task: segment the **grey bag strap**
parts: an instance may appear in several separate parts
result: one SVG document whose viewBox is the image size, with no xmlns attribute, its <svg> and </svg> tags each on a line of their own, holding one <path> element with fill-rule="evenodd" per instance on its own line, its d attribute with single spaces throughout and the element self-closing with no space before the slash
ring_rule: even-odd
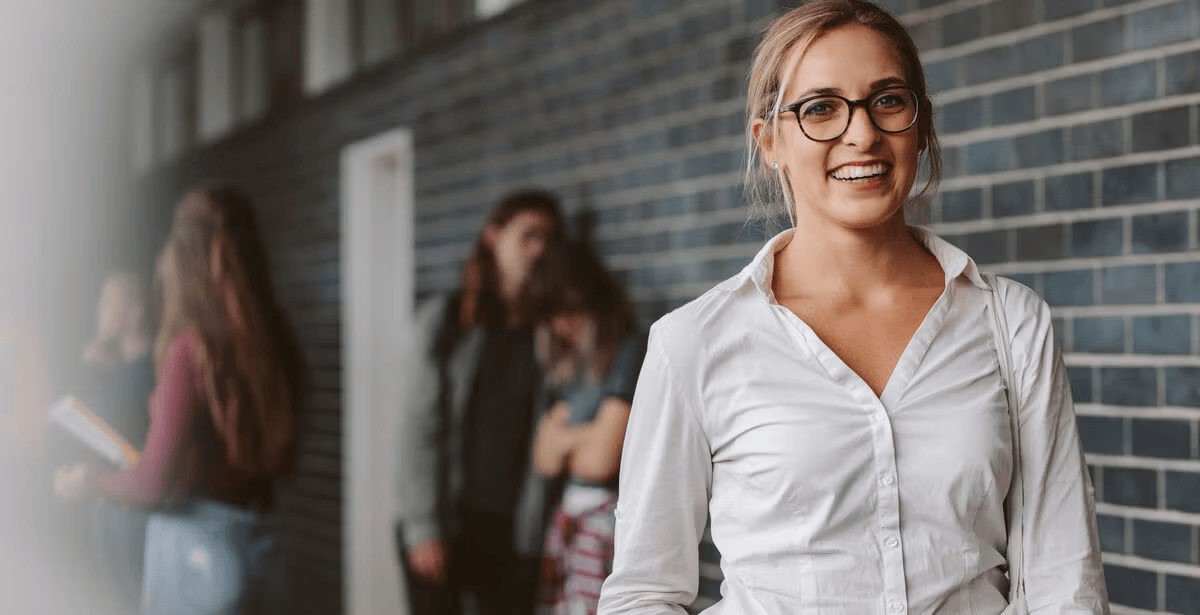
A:
<svg viewBox="0 0 1200 615">
<path fill-rule="evenodd" d="M 1010 346 L 1011 342 L 1005 313 L 1001 300 L 997 277 L 993 274 L 983 274 L 984 280 L 991 287 L 989 311 L 992 315 L 994 340 L 1005 387 L 1012 434 L 1013 474 L 1008 501 L 1008 517 L 1010 526 L 1008 552 L 1010 588 L 1010 606 L 1020 608 L 1018 602 L 1023 602 L 1025 593 L 1023 572 L 1024 562 L 1023 525 L 1023 483 L 1021 463 L 1020 430 L 1015 380 Z"/>
</svg>

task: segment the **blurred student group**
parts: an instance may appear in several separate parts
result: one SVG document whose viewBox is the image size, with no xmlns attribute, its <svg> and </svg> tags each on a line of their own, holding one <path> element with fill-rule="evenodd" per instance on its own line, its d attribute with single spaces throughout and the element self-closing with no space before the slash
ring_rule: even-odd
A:
<svg viewBox="0 0 1200 615">
<path fill-rule="evenodd" d="M 355 613 L 589 613 L 612 566 L 616 483 L 624 435 L 650 322 L 739 270 L 762 245 L 773 220 L 752 216 L 742 205 L 745 69 L 768 20 L 798 3 L 763 0 L 234 0 L 194 3 L 156 31 L 121 85 L 120 103 L 134 112 L 120 137 L 133 178 L 113 216 L 132 221 L 111 257 L 74 280 L 94 304 L 0 322 L 0 486 L 10 503 L 0 515 L 0 611 L 30 613 Z M 1200 613 L 1200 263 L 1198 239 L 1200 4 L 1159 0 L 893 0 L 878 3 L 898 16 L 921 48 L 943 146 L 943 187 L 922 220 L 981 263 L 1038 291 L 1053 307 L 1096 495 L 1109 595 L 1132 612 Z M 705 538 L 697 607 L 718 598 L 718 556 Z M 92 330 L 66 353 L 53 351 L 66 313 Z M 137 459 L 110 455 L 116 440 L 126 440 Z"/>
</svg>

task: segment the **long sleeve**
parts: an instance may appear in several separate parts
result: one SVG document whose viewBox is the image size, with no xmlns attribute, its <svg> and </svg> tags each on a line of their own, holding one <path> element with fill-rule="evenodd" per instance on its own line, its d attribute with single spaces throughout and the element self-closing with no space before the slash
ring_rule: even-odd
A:
<svg viewBox="0 0 1200 615">
<path fill-rule="evenodd" d="M 663 347 L 663 331 L 657 324 L 650 337 L 649 348 L 640 374 L 624 442 L 616 517 L 614 569 L 603 586 L 598 611 L 604 615 L 637 614 L 682 614 L 698 593 L 698 547 L 707 518 L 708 497 L 712 478 L 712 459 L 709 444 L 696 413 L 699 409 L 697 395 L 689 387 L 681 386 Z"/>
<path fill-rule="evenodd" d="M 417 313 L 411 336 L 414 342 L 411 346 L 407 366 L 412 395 L 401 407 L 397 477 L 399 500 L 397 508 L 405 545 L 410 548 L 427 541 L 441 538 L 437 514 L 438 500 L 438 455 L 440 427 L 438 408 L 440 381 L 437 366 L 433 358 L 433 345 L 442 320 L 446 315 L 447 301 L 433 300 L 423 306 Z"/>
<path fill-rule="evenodd" d="M 1013 358 L 1019 395 L 1021 464 L 1024 483 L 1025 584 L 1031 614 L 1108 614 L 1108 610 L 1090 478 L 1080 442 L 1066 370 L 1053 334 L 1049 307 L 1031 292 L 1013 285 L 1006 302 L 1013 339 Z"/>
<path fill-rule="evenodd" d="M 109 498 L 151 506 L 159 503 L 169 494 L 180 471 L 183 454 L 189 438 L 188 428 L 193 424 L 195 386 L 197 371 L 191 348 L 193 336 L 185 333 L 174 340 L 169 350 L 154 398 L 157 406 L 151 418 L 146 444 L 138 464 L 128 469 L 96 476 L 96 487 Z"/>
</svg>

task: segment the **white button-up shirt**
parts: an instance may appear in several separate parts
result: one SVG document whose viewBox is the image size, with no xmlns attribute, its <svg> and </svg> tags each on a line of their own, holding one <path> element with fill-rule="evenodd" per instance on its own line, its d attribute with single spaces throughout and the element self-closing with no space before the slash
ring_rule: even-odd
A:
<svg viewBox="0 0 1200 615">
<path fill-rule="evenodd" d="M 679 613 L 697 597 L 698 544 L 709 516 L 712 540 L 722 555 L 722 600 L 705 612 L 743 615 L 998 614 L 1007 606 L 1005 502 L 1012 476 L 1012 428 L 988 311 L 990 289 L 967 254 L 927 232 L 914 230 L 945 271 L 945 289 L 912 338 L 879 397 L 801 319 L 775 301 L 772 291 L 773 256 L 791 239 L 788 231 L 774 238 L 742 272 L 654 324 L 628 425 L 621 468 L 614 569 L 603 588 L 599 609 L 603 615 Z M 1108 613 L 1090 483 L 1078 438 L 1068 381 L 1052 331 L 1050 309 L 1034 292 L 1009 280 L 998 282 L 1009 325 L 1015 389 L 1020 410 L 1027 595 L 1031 613 Z"/>
</svg>

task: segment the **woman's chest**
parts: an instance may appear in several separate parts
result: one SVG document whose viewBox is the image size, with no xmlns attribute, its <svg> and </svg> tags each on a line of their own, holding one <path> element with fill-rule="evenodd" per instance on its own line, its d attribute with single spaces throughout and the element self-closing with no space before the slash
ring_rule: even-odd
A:
<svg viewBox="0 0 1200 615">
<path fill-rule="evenodd" d="M 992 344 L 988 338 L 934 339 L 919 357 L 903 358 L 881 399 L 851 370 L 798 344 L 779 339 L 754 345 L 758 352 L 728 354 L 720 371 L 737 377 L 712 378 L 702 394 L 710 423 L 715 496 L 718 483 L 729 481 L 773 500 L 811 505 L 823 499 L 858 494 L 869 498 L 878 486 L 896 485 L 955 494 L 971 502 L 997 481 L 1006 481 L 1011 463 L 1011 438 L 1005 390 Z"/>
</svg>

